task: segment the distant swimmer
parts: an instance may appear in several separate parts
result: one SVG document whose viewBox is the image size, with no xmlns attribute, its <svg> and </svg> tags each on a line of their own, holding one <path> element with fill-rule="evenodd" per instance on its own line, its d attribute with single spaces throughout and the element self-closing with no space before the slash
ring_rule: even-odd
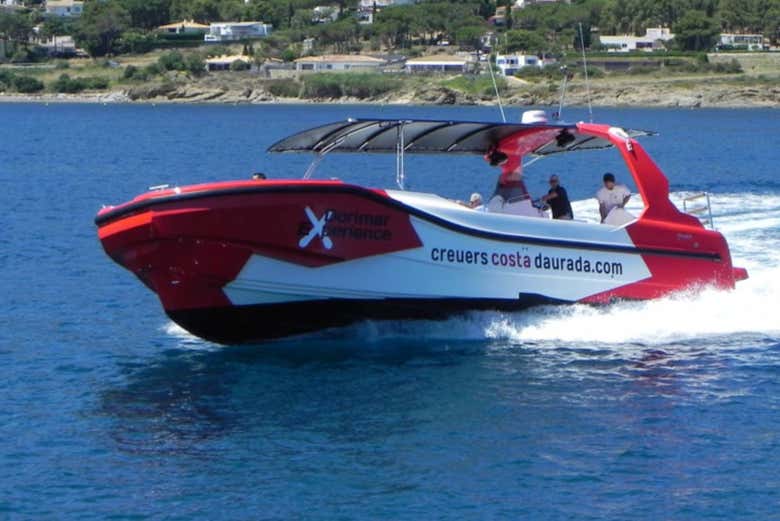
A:
<svg viewBox="0 0 780 521">
<path fill-rule="evenodd" d="M 547 195 L 542 196 L 541 200 L 547 204 L 551 210 L 553 219 L 568 220 L 573 220 L 573 212 L 567 192 L 564 187 L 560 185 L 558 176 L 554 174 L 549 179 L 550 188 Z"/>
<path fill-rule="evenodd" d="M 631 193 L 627 186 L 620 184 L 616 184 L 614 175 L 608 172 L 604 174 L 603 178 L 604 186 L 598 190 L 596 197 L 599 203 L 599 209 L 601 217 L 601 222 L 604 223 L 610 212 L 615 208 L 624 208 L 625 204 L 630 200 Z"/>
</svg>

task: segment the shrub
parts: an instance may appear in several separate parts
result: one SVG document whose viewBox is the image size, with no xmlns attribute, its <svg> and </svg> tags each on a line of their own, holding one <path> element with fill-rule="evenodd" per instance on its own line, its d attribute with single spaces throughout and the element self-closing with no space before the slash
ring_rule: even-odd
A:
<svg viewBox="0 0 780 521">
<path fill-rule="evenodd" d="M 77 93 L 87 89 L 100 90 L 106 89 L 109 85 L 108 79 L 103 77 L 92 77 L 72 78 L 67 74 L 62 74 L 52 85 L 53 90 L 60 93 Z"/>
<path fill-rule="evenodd" d="M 265 83 L 266 90 L 274 96 L 280 97 L 293 98 L 299 97 L 301 89 L 301 85 L 297 81 L 290 79 L 279 79 L 275 80 L 270 80 Z"/>
<path fill-rule="evenodd" d="M 133 65 L 128 65 L 125 69 L 123 73 L 123 78 L 126 80 L 133 80 L 144 81 L 148 80 L 150 75 L 147 68 L 140 68 Z M 157 72 L 153 73 L 156 74 Z M 156 70 L 156 64 L 155 67 Z"/>
<path fill-rule="evenodd" d="M 332 73 L 320 73 L 318 74 L 310 74 L 304 77 L 303 82 L 303 97 L 308 98 L 338 98 L 342 96 L 341 82 L 337 75 Z"/>
<path fill-rule="evenodd" d="M 27 76 L 15 76 L 13 79 L 13 85 L 18 92 L 23 93 L 31 93 L 38 92 L 43 90 L 44 86 L 43 82 L 35 78 Z"/>
<path fill-rule="evenodd" d="M 186 57 L 185 62 L 185 70 L 190 73 L 197 76 L 205 73 L 206 66 L 205 62 L 201 56 L 197 54 L 191 54 Z"/>
<path fill-rule="evenodd" d="M 149 75 L 158 74 L 165 71 L 182 71 L 190 73 L 194 75 L 199 75 L 205 72 L 205 63 L 202 57 L 198 54 L 190 54 L 185 56 L 178 51 L 170 51 L 160 56 L 157 63 L 157 71 L 150 70 L 147 66 L 147 71 Z"/>
<path fill-rule="evenodd" d="M 170 51 L 161 55 L 158 60 L 158 64 L 162 70 L 170 71 L 177 70 L 181 71 L 186 70 L 186 64 L 183 55 L 177 51 Z"/>
<path fill-rule="evenodd" d="M 85 77 L 81 79 L 86 89 L 101 90 L 107 89 L 110 83 L 108 79 L 104 77 Z"/>
<path fill-rule="evenodd" d="M 713 66 L 714 71 L 719 73 L 734 74 L 738 74 L 743 73 L 743 69 L 740 63 L 735 59 L 733 59 L 726 63 L 718 63 Z"/>
<path fill-rule="evenodd" d="M 373 97 L 396 89 L 402 84 L 400 80 L 378 74 L 366 73 L 317 73 L 308 75 L 303 78 L 303 98 L 338 98 L 344 96 L 354 97 L 363 99 Z"/>
<path fill-rule="evenodd" d="M 54 81 L 51 87 L 55 91 L 61 93 L 75 93 L 83 91 L 86 86 L 78 79 L 73 79 L 67 74 L 62 74 L 58 79 Z"/>
<path fill-rule="evenodd" d="M 287 47 L 281 54 L 281 59 L 285 62 L 289 62 L 293 61 L 299 57 L 299 53 L 292 47 Z"/>
<path fill-rule="evenodd" d="M 13 72 L 6 70 L 0 70 L 0 88 L 7 89 L 12 87 L 15 76 Z"/>
<path fill-rule="evenodd" d="M 243 60 L 237 60 L 233 62 L 230 65 L 229 69 L 232 71 L 245 71 L 250 69 L 250 64 Z"/>
<path fill-rule="evenodd" d="M 13 54 L 10 61 L 13 63 L 26 63 L 35 61 L 35 57 L 33 52 L 29 49 L 25 47 L 19 47 Z"/>
<path fill-rule="evenodd" d="M 161 74 L 162 70 L 160 66 L 156 63 L 152 63 L 144 67 L 143 71 L 144 75 L 149 76 L 155 76 Z"/>
<path fill-rule="evenodd" d="M 126 66 L 123 72 L 123 79 L 135 79 L 136 74 L 140 73 L 139 72 L 139 68 L 133 65 L 130 65 Z"/>
<path fill-rule="evenodd" d="M 401 81 L 395 78 L 391 78 L 377 74 L 364 73 L 362 74 L 343 74 L 342 89 L 343 95 L 354 97 L 362 99 L 377 96 L 396 89 L 400 86 Z"/>
</svg>

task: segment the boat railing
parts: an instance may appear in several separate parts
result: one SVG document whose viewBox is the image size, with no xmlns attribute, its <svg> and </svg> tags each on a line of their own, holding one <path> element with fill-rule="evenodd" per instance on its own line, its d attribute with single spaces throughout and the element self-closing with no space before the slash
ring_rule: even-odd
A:
<svg viewBox="0 0 780 521">
<path fill-rule="evenodd" d="M 704 226 L 714 230 L 714 225 L 711 206 L 710 194 L 707 192 L 700 192 L 702 193 L 693 194 L 683 198 L 683 211 L 698 218 Z"/>
</svg>

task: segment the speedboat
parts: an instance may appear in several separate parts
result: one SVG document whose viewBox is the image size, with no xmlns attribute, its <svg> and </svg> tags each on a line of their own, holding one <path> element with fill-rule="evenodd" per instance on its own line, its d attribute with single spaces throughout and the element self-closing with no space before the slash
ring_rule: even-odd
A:
<svg viewBox="0 0 780 521">
<path fill-rule="evenodd" d="M 733 267 L 727 240 L 696 217 L 678 209 L 670 199 L 668 180 L 636 139 L 648 133 L 601 124 L 549 122 L 538 117 L 527 123 L 392 119 L 349 119 L 303 131 L 271 145 L 269 152 L 313 152 L 314 160 L 302 179 L 253 179 L 175 187 L 159 186 L 123 204 L 102 208 L 96 218 L 99 238 L 107 254 L 157 294 L 167 315 L 185 330 L 210 341 L 226 344 L 257 342 L 346 325 L 363 320 L 441 319 L 472 310 L 518 311 L 533 305 L 576 303 L 606 304 L 616 300 L 645 300 L 705 287 L 730 289 L 747 276 L 745 269 Z M 513 201 L 493 198 L 481 211 L 437 195 L 404 190 L 406 154 L 478 154 L 499 151 L 520 165 L 549 155 L 612 147 L 621 155 L 645 206 L 636 216 L 622 210 L 600 222 L 554 220 Z M 318 180 L 310 178 L 320 161 L 331 152 L 396 154 L 396 189 L 367 187 L 336 180 Z"/>
</svg>

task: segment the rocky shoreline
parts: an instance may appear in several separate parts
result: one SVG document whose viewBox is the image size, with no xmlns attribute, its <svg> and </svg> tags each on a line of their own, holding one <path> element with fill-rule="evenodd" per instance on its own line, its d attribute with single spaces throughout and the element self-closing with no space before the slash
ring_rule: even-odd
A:
<svg viewBox="0 0 780 521">
<path fill-rule="evenodd" d="M 106 92 L 89 92 L 77 94 L 45 94 L 25 95 L 0 93 L 0 102 L 39 103 L 88 103 L 111 104 L 117 103 L 186 104 L 267 104 L 271 103 L 304 104 L 313 103 L 346 104 L 451 105 L 495 105 L 495 97 L 487 95 L 474 95 L 436 84 L 418 86 L 370 98 L 354 98 L 350 97 L 311 99 L 275 97 L 266 90 L 262 81 L 244 81 L 229 85 L 199 81 L 185 82 L 150 83 Z M 572 83 L 567 93 L 566 105 L 581 106 L 588 104 L 588 97 L 594 106 L 609 107 L 704 108 L 780 108 L 780 82 L 742 81 L 738 83 L 710 81 L 706 78 L 668 80 L 644 79 L 593 82 L 588 90 L 583 83 Z M 559 94 L 556 84 L 526 84 L 512 85 L 502 96 L 506 105 L 527 106 L 553 106 L 559 103 Z"/>
</svg>

